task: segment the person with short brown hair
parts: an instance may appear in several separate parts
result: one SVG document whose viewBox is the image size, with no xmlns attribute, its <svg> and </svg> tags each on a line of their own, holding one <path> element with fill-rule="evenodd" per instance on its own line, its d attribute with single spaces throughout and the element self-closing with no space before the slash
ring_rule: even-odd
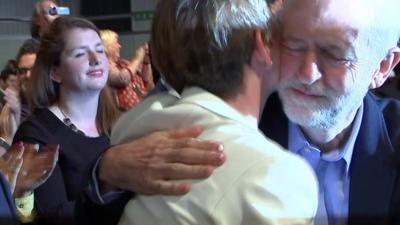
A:
<svg viewBox="0 0 400 225">
<path fill-rule="evenodd" d="M 276 58 L 270 47 L 269 28 L 268 24 L 270 13 L 265 0 L 244 1 L 232 0 L 163 0 L 158 3 L 153 21 L 150 45 L 155 65 L 171 88 L 167 91 L 150 96 L 133 109 L 123 115 L 113 129 L 111 138 L 112 144 L 120 144 L 158 130 L 175 129 L 196 125 L 203 126 L 204 130 L 200 137 L 205 140 L 215 140 L 222 143 L 226 147 L 227 161 L 206 180 L 190 180 L 193 189 L 184 196 L 146 195 L 138 193 L 127 204 L 119 222 L 120 225 L 149 224 L 180 225 L 199 224 L 205 225 L 222 224 L 236 225 L 245 224 L 312 224 L 317 206 L 317 184 L 315 176 L 308 164 L 299 157 L 286 151 L 265 137 L 258 129 L 258 121 L 266 100 L 278 80 L 277 75 L 272 68 L 272 58 Z"/>
</svg>

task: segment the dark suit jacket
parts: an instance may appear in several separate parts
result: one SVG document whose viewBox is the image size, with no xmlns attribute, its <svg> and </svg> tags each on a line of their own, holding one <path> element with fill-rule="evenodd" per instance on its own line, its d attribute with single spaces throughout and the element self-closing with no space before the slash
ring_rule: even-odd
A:
<svg viewBox="0 0 400 225">
<path fill-rule="evenodd" d="M 364 109 L 361 128 L 356 140 L 355 148 L 353 154 L 350 167 L 349 224 L 372 224 L 376 225 L 385 224 L 400 224 L 400 159 L 399 155 L 400 149 L 400 101 L 392 99 L 379 99 L 369 92 L 364 99 Z M 288 149 L 288 120 L 283 112 L 281 102 L 276 94 L 271 97 L 266 105 L 260 124 L 260 128 L 269 138 L 273 139 Z"/>
<path fill-rule="evenodd" d="M 9 188 L 8 183 L 4 178 L 2 174 L 0 172 L 0 225 L 14 225 L 18 224 L 14 205 L 14 201 L 11 195 L 10 189 Z"/>
</svg>

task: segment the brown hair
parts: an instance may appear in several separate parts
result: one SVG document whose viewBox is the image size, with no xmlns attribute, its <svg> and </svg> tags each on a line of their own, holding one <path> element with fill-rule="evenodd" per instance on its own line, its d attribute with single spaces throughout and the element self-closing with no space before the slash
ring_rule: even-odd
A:
<svg viewBox="0 0 400 225">
<path fill-rule="evenodd" d="M 14 60 L 8 60 L 8 61 L 4 68 L 1 72 L 0 78 L 4 80 L 7 80 L 10 75 L 17 75 L 18 73 L 17 62 Z"/>
<path fill-rule="evenodd" d="M 25 41 L 24 42 L 22 45 L 19 49 L 16 57 L 16 61 L 17 65 L 19 64 L 22 57 L 23 56 L 29 54 L 37 54 L 39 47 L 39 41 L 38 41 L 34 39 L 29 39 Z"/>
<path fill-rule="evenodd" d="M 94 30 L 98 35 L 99 33 L 97 27 L 91 22 L 85 19 L 67 16 L 65 17 L 59 17 L 53 21 L 48 32 L 45 33 L 42 38 L 30 81 L 28 84 L 28 98 L 31 108 L 45 108 L 59 102 L 59 84 L 53 81 L 50 76 L 50 71 L 53 66 L 60 66 L 61 54 L 65 46 L 65 42 L 64 38 L 66 33 L 75 28 L 88 29 Z M 100 94 L 99 102 L 96 119 L 96 125 L 100 133 L 109 135 L 112 126 L 120 114 L 117 110 L 108 90 L 104 87 Z"/>
<path fill-rule="evenodd" d="M 153 20 L 150 47 L 154 64 L 164 77 L 178 92 L 187 86 L 198 86 L 218 96 L 226 99 L 235 96 L 243 89 L 243 69 L 250 61 L 253 45 L 253 32 L 258 29 L 266 31 L 269 14 L 265 0 L 245 1 L 229 0 L 204 0 L 200 1 L 188 0 L 163 0 L 158 2 L 155 15 Z"/>
</svg>

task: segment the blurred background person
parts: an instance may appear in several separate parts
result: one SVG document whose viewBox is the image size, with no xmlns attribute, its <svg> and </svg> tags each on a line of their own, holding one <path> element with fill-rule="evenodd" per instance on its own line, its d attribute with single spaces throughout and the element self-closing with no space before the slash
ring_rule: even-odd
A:
<svg viewBox="0 0 400 225">
<path fill-rule="evenodd" d="M 14 136 L 16 132 L 17 128 L 20 123 L 20 117 L 21 107 L 17 92 L 10 88 L 6 90 L 4 98 L 5 98 L 5 104 L 2 108 L 0 114 L 0 138 L 2 143 L 0 149 L 0 156 L 6 151 L 11 144 Z"/>
<path fill-rule="evenodd" d="M 43 36 L 32 76 L 28 83 L 29 101 L 34 110 L 32 116 L 21 124 L 14 138 L 14 143 L 21 141 L 42 145 L 50 143 L 56 143 L 60 145 L 60 159 L 51 177 L 41 186 L 35 190 L 35 200 L 40 224 L 75 224 L 74 217 L 74 202 L 87 182 L 87 170 L 89 166 L 109 145 L 109 135 L 111 127 L 118 116 L 118 111 L 113 104 L 111 95 L 105 88 L 108 77 L 108 62 L 103 45 L 96 27 L 90 22 L 86 20 L 72 17 L 58 17 L 51 25 L 48 31 Z"/>
<path fill-rule="evenodd" d="M 100 34 L 105 47 L 106 52 L 109 63 L 109 77 L 108 82 L 109 86 L 113 88 L 118 107 L 122 110 L 126 110 L 131 108 L 141 101 L 154 86 L 149 54 L 147 43 L 137 49 L 132 59 L 129 61 L 120 57 L 120 52 L 121 46 L 118 39 L 118 34 L 111 30 L 101 30 Z"/>
<path fill-rule="evenodd" d="M 24 121 L 31 113 L 28 106 L 27 97 L 29 94 L 26 89 L 26 85 L 29 80 L 31 76 L 31 71 L 34 65 L 39 47 L 39 41 L 32 39 L 27 39 L 20 48 L 17 54 L 16 58 L 21 89 L 20 88 L 21 111 L 21 121 Z"/>
<path fill-rule="evenodd" d="M 56 145 L 43 146 L 42 150 L 38 154 L 36 146 L 20 142 L 12 146 L 10 150 L 0 158 L 0 184 L 2 191 L 0 195 L 0 224 L 12 224 L 16 224 L 16 216 L 22 223 L 30 222 L 32 221 L 33 199 L 33 190 L 45 182 L 52 172 L 55 167 L 56 162 L 58 158 L 58 146 Z M 8 193 L 12 194 L 16 198 L 12 200 L 11 195 L 8 197 Z M 14 223 L 9 222 L 14 220 Z M 13 204 L 15 199 L 15 205 Z"/>
<path fill-rule="evenodd" d="M 0 79 L 0 87 L 4 90 L 8 88 L 9 87 L 11 87 L 16 90 L 19 90 L 20 81 L 19 83 L 18 73 L 17 64 L 15 60 L 9 60 L 1 72 Z"/>
<path fill-rule="evenodd" d="M 12 139 L 20 122 L 21 110 L 21 106 L 19 97 L 20 83 L 18 77 L 18 71 L 17 66 L 15 60 L 9 60 L 5 67 L 1 72 L 1 76 L 0 78 L 2 85 L 2 89 L 0 95 L 1 108 L 0 115 L 0 156 L 5 153 L 12 141 Z"/>
<path fill-rule="evenodd" d="M 29 79 L 31 75 L 31 71 L 34 65 L 39 46 L 39 42 L 37 40 L 31 39 L 27 39 L 22 45 L 18 51 L 16 58 L 18 68 L 21 82 L 22 86 L 23 85 L 25 81 Z"/>
<path fill-rule="evenodd" d="M 40 38 L 45 32 L 48 28 L 52 21 L 58 17 L 59 15 L 55 14 L 53 15 L 49 13 L 49 10 L 54 7 L 58 7 L 58 6 L 55 0 L 39 0 L 35 5 L 32 16 L 31 23 L 31 37 L 35 39 L 39 40 Z"/>
<path fill-rule="evenodd" d="M 28 82 L 31 75 L 31 71 L 34 65 L 39 45 L 39 42 L 33 39 L 27 39 L 22 45 L 18 51 L 15 62 L 10 61 L 2 73 L 2 78 L 6 74 L 18 74 L 17 78 L 18 82 L 14 82 L 13 88 L 7 88 L 4 92 L 4 98 L 2 98 L 4 106 L 1 110 L 0 117 L 0 136 L 5 143 L 10 144 L 20 122 L 25 120 L 31 113 L 28 105 L 26 96 L 29 95 L 26 91 L 26 83 Z M 3 150 L 9 146 L 5 145 L 2 149 Z"/>
<path fill-rule="evenodd" d="M 17 219 L 15 206 L 9 186 L 7 181 L 2 174 L 1 172 L 0 175 L 0 224 L 3 225 L 18 225 L 19 223 Z"/>
</svg>

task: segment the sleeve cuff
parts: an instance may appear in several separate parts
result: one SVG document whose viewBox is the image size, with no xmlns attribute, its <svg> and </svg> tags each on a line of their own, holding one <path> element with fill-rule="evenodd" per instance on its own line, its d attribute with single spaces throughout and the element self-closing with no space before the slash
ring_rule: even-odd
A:
<svg viewBox="0 0 400 225">
<path fill-rule="evenodd" d="M 29 223 L 33 221 L 35 216 L 34 215 L 34 210 L 33 212 L 34 206 L 34 195 L 33 193 L 25 197 L 17 198 L 14 199 L 15 201 L 16 208 L 17 214 L 18 219 L 23 223 Z"/>
<path fill-rule="evenodd" d="M 95 164 L 94 165 L 91 173 L 91 177 L 88 188 L 87 193 L 88 198 L 93 202 L 99 205 L 107 204 L 118 198 L 126 192 L 124 191 L 114 191 L 106 193 L 102 195 L 100 191 L 99 184 L 97 177 L 97 172 L 99 164 L 100 161 L 102 157 L 99 157 Z"/>
</svg>

